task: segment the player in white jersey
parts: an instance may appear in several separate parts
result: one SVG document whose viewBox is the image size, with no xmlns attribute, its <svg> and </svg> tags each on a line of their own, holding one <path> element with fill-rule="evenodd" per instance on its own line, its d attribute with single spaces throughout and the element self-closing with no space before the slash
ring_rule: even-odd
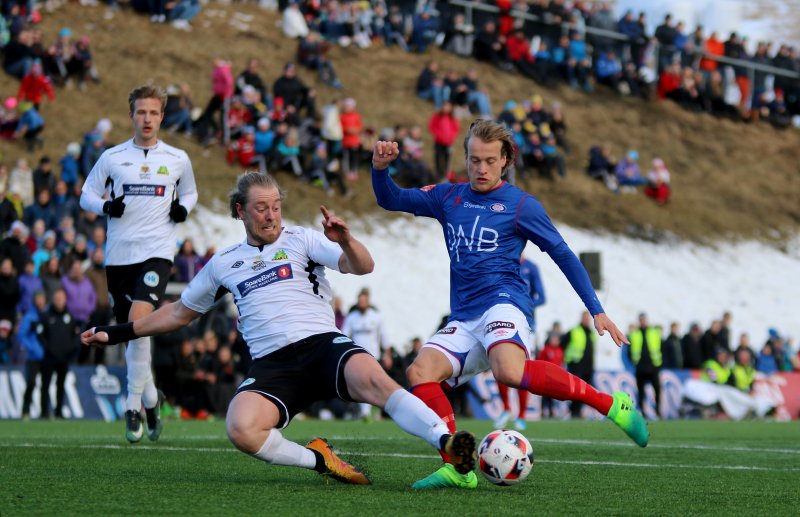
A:
<svg viewBox="0 0 800 517">
<path fill-rule="evenodd" d="M 370 306 L 369 293 L 365 289 L 359 293 L 356 305 L 346 317 L 342 327 L 342 333 L 350 337 L 360 346 L 366 349 L 376 359 L 380 360 L 382 348 L 389 346 L 385 333 L 381 316 L 377 310 Z M 362 418 L 369 419 L 372 405 L 363 402 L 360 406 L 360 414 Z"/>
<path fill-rule="evenodd" d="M 105 262 L 109 293 L 117 323 L 134 321 L 154 311 L 164 294 L 176 251 L 176 224 L 183 222 L 197 201 L 197 192 L 191 163 L 186 153 L 159 140 L 158 136 L 167 96 L 159 86 L 145 85 L 131 91 L 128 100 L 134 132 L 133 138 L 104 152 L 90 172 L 82 189 L 80 204 L 83 209 L 108 216 L 108 225 Z M 163 396 L 155 387 L 151 366 L 150 338 L 142 337 L 129 341 L 126 351 L 128 394 L 126 402 L 126 438 L 133 444 L 143 437 L 145 424 L 149 440 L 157 440 L 161 432 L 160 407 Z M 142 405 L 145 410 L 144 424 L 141 413 Z"/>
<path fill-rule="evenodd" d="M 450 434 L 445 423 L 427 406 L 388 377 L 373 356 L 337 330 L 330 302 L 332 294 L 324 269 L 361 275 L 371 272 L 375 264 L 368 250 L 351 234 L 346 223 L 322 207 L 324 233 L 300 227 L 282 227 L 281 206 L 284 195 L 274 178 L 263 172 L 242 173 L 230 197 L 231 215 L 245 224 L 246 241 L 218 252 L 184 290 L 180 300 L 161 308 L 146 317 L 126 324 L 91 328 L 80 336 L 85 346 L 103 346 L 135 338 L 174 331 L 207 312 L 221 292 L 231 291 L 239 312 L 239 328 L 254 360 L 248 375 L 238 389 L 227 411 L 226 427 L 229 438 L 239 450 L 271 464 L 309 468 L 347 484 L 370 484 L 369 479 L 358 469 L 340 459 L 323 438 L 314 438 L 305 447 L 285 439 L 279 431 L 313 402 L 338 397 L 346 401 L 367 402 L 383 408 L 402 429 L 455 456 L 456 468 L 465 473 L 473 470 L 475 461 L 475 437 L 467 431 Z"/>
</svg>

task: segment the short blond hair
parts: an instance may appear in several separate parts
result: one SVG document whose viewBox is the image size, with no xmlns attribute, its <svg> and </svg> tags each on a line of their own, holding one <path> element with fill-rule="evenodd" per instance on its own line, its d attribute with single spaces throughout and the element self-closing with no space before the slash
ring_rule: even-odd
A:
<svg viewBox="0 0 800 517">
<path fill-rule="evenodd" d="M 167 100 L 167 95 L 164 89 L 156 85 L 148 85 L 139 86 L 131 91 L 128 96 L 130 114 L 134 112 L 134 105 L 136 100 L 150 98 L 159 100 L 161 104 L 161 112 L 164 112 Z"/>
</svg>

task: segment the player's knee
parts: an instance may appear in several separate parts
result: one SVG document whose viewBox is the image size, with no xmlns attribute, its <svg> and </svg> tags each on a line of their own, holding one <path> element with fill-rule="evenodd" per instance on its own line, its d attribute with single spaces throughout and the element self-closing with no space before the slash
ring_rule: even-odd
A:
<svg viewBox="0 0 800 517">
<path fill-rule="evenodd" d="M 241 451 L 248 454 L 254 454 L 258 452 L 265 441 L 258 436 L 264 432 L 259 433 L 252 419 L 244 418 L 239 418 L 229 413 L 226 422 L 226 432 L 231 443 Z"/>
<path fill-rule="evenodd" d="M 413 362 L 406 370 L 406 377 L 411 386 L 426 382 L 433 382 L 437 380 L 431 377 L 430 369 L 416 362 Z"/>
<path fill-rule="evenodd" d="M 502 363 L 493 367 L 492 370 L 494 376 L 497 381 L 507 386 L 516 387 L 521 379 L 521 373 L 518 371 L 519 369 L 507 364 L 502 364 Z"/>
</svg>

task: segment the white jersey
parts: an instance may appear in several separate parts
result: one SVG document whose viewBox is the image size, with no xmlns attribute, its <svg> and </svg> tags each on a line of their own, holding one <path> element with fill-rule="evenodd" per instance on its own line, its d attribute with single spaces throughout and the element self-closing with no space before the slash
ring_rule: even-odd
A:
<svg viewBox="0 0 800 517">
<path fill-rule="evenodd" d="M 172 261 L 177 251 L 177 236 L 175 224 L 169 217 L 170 206 L 176 195 L 189 213 L 197 202 L 198 195 L 190 159 L 184 151 L 159 141 L 152 147 L 146 148 L 135 145 L 131 139 L 104 152 L 90 172 L 82 189 L 80 204 L 83 209 L 102 214 L 105 194 L 111 199 L 124 195 L 125 210 L 121 218 L 108 218 L 106 265 L 125 265 L 139 263 L 151 258 L 161 258 Z"/>
<path fill-rule="evenodd" d="M 375 358 L 380 359 L 380 354 L 381 346 L 387 344 L 385 333 L 381 317 L 377 310 L 370 307 L 362 314 L 358 309 L 353 310 L 347 315 L 342 328 L 342 332 L 352 338 L 355 343 L 370 352 Z"/>
<path fill-rule="evenodd" d="M 232 293 L 239 313 L 238 327 L 250 349 L 251 356 L 256 359 L 310 336 L 330 332 L 338 332 L 331 304 L 332 290 L 325 276 L 325 267 L 339 272 L 339 260 L 343 252 L 339 245 L 328 240 L 321 232 L 296 226 L 284 228 L 276 242 L 259 248 L 244 242 L 227 248 L 214 255 L 182 293 L 181 302 L 191 310 L 205 314 L 213 304 L 221 288 Z"/>
</svg>

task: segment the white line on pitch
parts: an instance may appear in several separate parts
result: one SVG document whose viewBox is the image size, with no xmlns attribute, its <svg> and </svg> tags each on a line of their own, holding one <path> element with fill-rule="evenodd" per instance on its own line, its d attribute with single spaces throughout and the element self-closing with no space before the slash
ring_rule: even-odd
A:
<svg viewBox="0 0 800 517">
<path fill-rule="evenodd" d="M 643 468 L 664 468 L 687 469 L 716 470 L 767 471 L 800 471 L 800 468 L 782 468 L 741 465 L 703 465 L 651 463 L 631 463 L 608 461 L 560 460 L 537 459 L 536 463 L 555 464 L 613 466 Z M 228 453 L 237 451 L 232 448 L 213 448 L 205 447 L 197 448 L 142 445 L 106 445 L 90 444 L 73 446 L 60 444 L 26 443 L 0 444 L 0 447 L 35 448 L 66 449 L 74 448 L 83 449 L 142 450 L 159 452 L 163 451 L 174 452 L 219 452 Z M 381 457 L 412 459 L 438 459 L 438 456 L 427 454 L 384 453 L 366 452 L 353 452 L 337 450 L 340 454 L 352 456 Z"/>
<path fill-rule="evenodd" d="M 727 451 L 744 452 L 790 454 L 800 454 L 800 449 L 782 449 L 720 446 L 699 444 L 695 445 L 689 444 L 651 444 L 646 447 L 649 449 L 653 448 L 670 449 L 690 449 L 729 452 Z M 629 447 L 633 447 L 632 443 L 627 441 L 617 442 L 570 439 L 549 439 L 533 437 L 527 437 L 533 444 L 542 443 L 573 445 L 598 446 Z M 386 437 L 360 437 L 349 435 L 351 436 L 333 436 L 329 437 L 330 440 L 343 441 L 378 441 L 386 440 Z M 413 440 L 413 438 L 392 438 L 392 440 Z"/>
</svg>

